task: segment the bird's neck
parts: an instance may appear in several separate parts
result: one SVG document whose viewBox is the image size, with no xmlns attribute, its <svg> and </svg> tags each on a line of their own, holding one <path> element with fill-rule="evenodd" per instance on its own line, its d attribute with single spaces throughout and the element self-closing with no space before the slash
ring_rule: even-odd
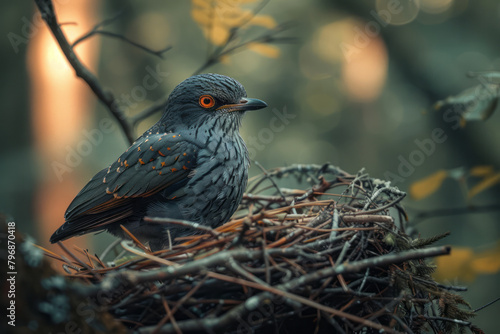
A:
<svg viewBox="0 0 500 334">
<path fill-rule="evenodd" d="M 188 124 L 184 123 L 181 119 L 164 118 L 157 122 L 149 131 L 157 132 L 157 131 L 170 133 L 171 132 L 189 132 L 197 135 L 201 135 L 206 132 L 220 136 L 227 137 L 236 139 L 239 138 L 239 127 L 240 127 L 243 115 L 234 112 L 232 113 L 222 114 L 215 116 L 200 117 L 196 123 Z"/>
<path fill-rule="evenodd" d="M 235 136 L 239 135 L 239 129 L 241 124 L 242 116 L 236 112 L 227 113 L 222 115 L 218 117 L 211 117 L 206 120 L 205 124 L 216 129 L 220 130 L 230 136 Z"/>
</svg>

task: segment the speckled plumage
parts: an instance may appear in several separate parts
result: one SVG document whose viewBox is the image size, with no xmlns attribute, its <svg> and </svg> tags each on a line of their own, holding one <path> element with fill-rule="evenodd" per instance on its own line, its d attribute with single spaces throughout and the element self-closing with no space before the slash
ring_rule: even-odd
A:
<svg viewBox="0 0 500 334">
<path fill-rule="evenodd" d="M 166 110 L 161 119 L 140 137 L 112 164 L 95 175 L 76 197 L 65 212 L 65 223 L 50 237 L 52 243 L 77 235 L 104 230 L 124 238 L 120 223 L 143 242 L 149 242 L 153 251 L 168 246 L 168 228 L 172 238 L 195 233 L 193 229 L 186 227 L 148 223 L 143 220 L 145 216 L 181 219 L 215 227 L 228 221 L 239 205 L 247 183 L 249 159 L 245 144 L 238 131 L 244 111 L 264 108 L 266 104 L 259 100 L 246 98 L 246 92 L 242 85 L 234 79 L 219 74 L 203 74 L 188 78 L 176 87 L 169 96 Z M 206 95 L 213 97 L 214 105 L 209 108 L 203 107 L 200 97 Z"/>
</svg>

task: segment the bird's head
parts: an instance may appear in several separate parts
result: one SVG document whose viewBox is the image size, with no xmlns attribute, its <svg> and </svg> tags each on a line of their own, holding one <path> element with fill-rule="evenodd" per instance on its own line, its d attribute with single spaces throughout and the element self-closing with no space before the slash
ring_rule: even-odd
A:
<svg viewBox="0 0 500 334">
<path fill-rule="evenodd" d="M 246 110 L 255 110 L 267 107 L 266 103 L 257 99 L 247 98 L 245 89 L 239 82 L 232 78 L 218 74 L 201 74 L 190 77 L 182 82 L 173 90 L 168 99 L 166 111 L 161 121 L 169 125 L 175 124 L 183 127 L 192 128 L 203 125 L 221 126 L 225 127 L 227 131 L 231 130 L 238 129 L 242 116 Z"/>
</svg>

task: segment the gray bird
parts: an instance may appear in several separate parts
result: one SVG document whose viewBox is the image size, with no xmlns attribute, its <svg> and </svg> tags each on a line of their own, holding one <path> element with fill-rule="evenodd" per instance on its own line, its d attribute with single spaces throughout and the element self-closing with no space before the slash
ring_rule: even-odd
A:
<svg viewBox="0 0 500 334">
<path fill-rule="evenodd" d="M 248 180 L 249 155 L 246 146 L 238 131 L 245 111 L 261 109 L 267 106 L 263 101 L 246 97 L 246 91 L 239 82 L 229 77 L 217 74 L 202 74 L 188 78 L 177 86 L 169 96 L 166 109 L 160 120 L 141 136 L 111 165 L 97 173 L 79 193 L 69 206 L 65 214 L 65 223 L 54 232 L 50 239 L 51 244 L 77 235 L 105 230 L 119 237 L 125 237 L 119 225 L 123 225 L 142 242 L 148 242 L 151 250 L 158 250 L 169 246 L 169 233 L 172 238 L 196 233 L 192 228 L 176 225 L 168 225 L 145 222 L 143 218 L 147 216 L 185 220 L 211 227 L 216 227 L 228 221 L 239 205 Z"/>
</svg>

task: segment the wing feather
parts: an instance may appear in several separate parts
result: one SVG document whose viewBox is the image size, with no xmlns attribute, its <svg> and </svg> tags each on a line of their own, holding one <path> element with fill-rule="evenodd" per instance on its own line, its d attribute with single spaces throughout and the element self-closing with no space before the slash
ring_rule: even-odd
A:
<svg viewBox="0 0 500 334">
<path fill-rule="evenodd" d="M 51 242 L 55 242 L 72 236 L 104 228 L 108 224 L 132 216 L 140 200 L 153 195 L 163 190 L 167 190 L 167 195 L 176 191 L 187 183 L 191 172 L 195 169 L 198 146 L 190 141 L 184 140 L 181 136 L 169 133 L 148 134 L 140 138 L 110 166 L 98 172 L 80 192 L 68 207 L 65 217 L 66 222 L 51 236 Z"/>
</svg>

